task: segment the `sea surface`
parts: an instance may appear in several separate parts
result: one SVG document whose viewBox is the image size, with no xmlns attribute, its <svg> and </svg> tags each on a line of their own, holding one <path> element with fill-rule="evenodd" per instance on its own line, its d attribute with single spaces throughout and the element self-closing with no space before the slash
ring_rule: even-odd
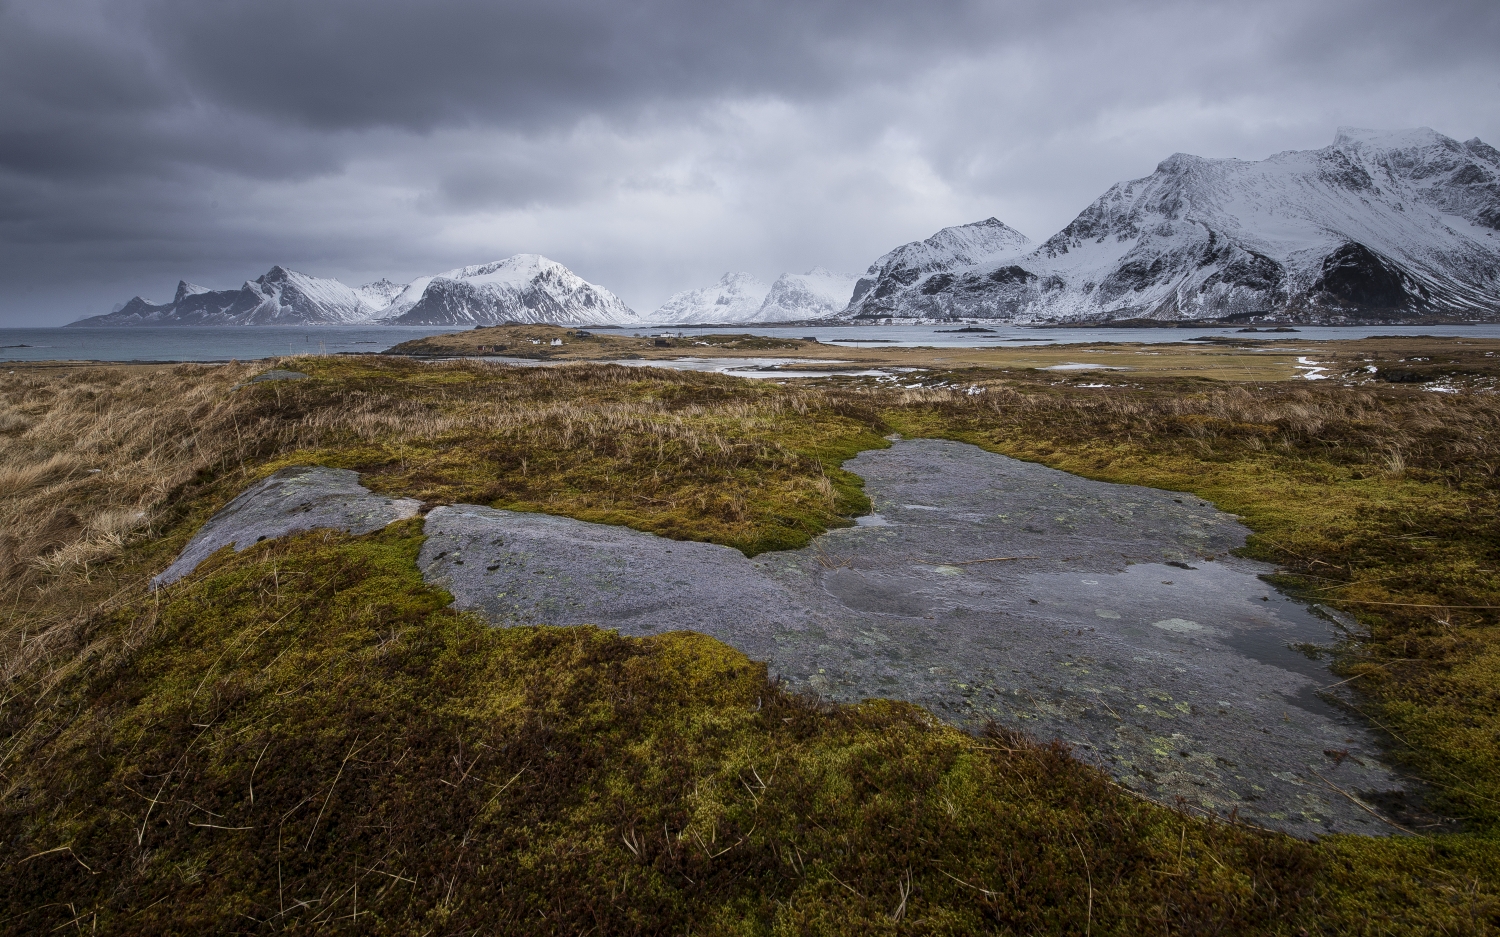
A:
<svg viewBox="0 0 1500 937">
<path fill-rule="evenodd" d="M 328 326 L 317 327 L 0 328 L 0 361 L 90 360 L 95 361 L 203 361 L 250 360 L 297 354 L 377 352 L 413 338 L 456 331 L 453 327 Z M 1009 347 L 1120 342 L 1167 343 L 1237 335 L 1237 328 L 1042 328 L 1023 326 L 985 326 L 989 331 L 960 331 L 960 326 L 792 326 L 743 325 L 730 327 L 643 327 L 596 331 L 624 335 L 744 333 L 782 338 L 812 337 L 826 344 L 853 347 Z M 1431 325 L 1403 327 L 1300 327 L 1296 333 L 1257 333 L 1254 338 L 1319 340 L 1360 338 L 1375 335 L 1422 335 L 1500 338 L 1500 325 Z"/>
<path fill-rule="evenodd" d="M 84 360 L 121 362 L 136 361 L 204 361 L 253 360 L 289 355 L 352 352 L 378 352 L 410 339 L 456 331 L 451 327 L 416 327 L 376 326 L 370 327 L 176 327 L 80 328 L 0 328 L 0 361 Z"/>
</svg>

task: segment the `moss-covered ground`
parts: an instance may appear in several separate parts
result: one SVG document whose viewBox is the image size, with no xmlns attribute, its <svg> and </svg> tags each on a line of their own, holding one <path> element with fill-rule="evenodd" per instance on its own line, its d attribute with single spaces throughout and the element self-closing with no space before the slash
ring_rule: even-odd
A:
<svg viewBox="0 0 1500 937">
<path fill-rule="evenodd" d="M 1493 435 L 1500 407 L 1490 395 L 1177 381 L 1089 389 L 1045 375 L 946 374 L 944 382 L 984 393 L 830 385 L 781 387 L 714 376 L 591 366 L 521 369 L 369 359 L 292 361 L 311 380 L 221 390 L 220 431 L 198 445 L 201 469 L 163 494 L 156 527 L 106 564 L 70 571 L 58 563 L 11 574 L 0 739 L 0 933 L 224 933 L 322 930 L 365 933 L 1489 933 L 1497 929 L 1497 732 Z M 1193 491 L 1243 515 L 1257 532 L 1249 550 L 1288 569 L 1288 586 L 1355 614 L 1361 627 L 1339 660 L 1367 714 L 1390 732 L 1393 754 L 1434 786 L 1437 806 L 1466 820 L 1466 832 L 1387 839 L 1336 837 L 1315 844 L 1189 816 L 1135 797 L 1060 750 L 995 729 L 972 738 L 898 702 L 831 708 L 785 694 L 755 663 L 709 639 L 684 633 L 639 641 L 591 629 L 493 628 L 457 612 L 415 572 L 416 521 L 361 538 L 319 532 L 217 556 L 181 584 L 150 594 L 142 586 L 205 517 L 251 480 L 286 464 L 316 462 L 358 468 L 372 487 L 437 503 L 462 500 L 566 514 L 757 551 L 795 545 L 865 509 L 858 485 L 837 463 L 892 431 L 955 438 L 1098 478 Z"/>
</svg>

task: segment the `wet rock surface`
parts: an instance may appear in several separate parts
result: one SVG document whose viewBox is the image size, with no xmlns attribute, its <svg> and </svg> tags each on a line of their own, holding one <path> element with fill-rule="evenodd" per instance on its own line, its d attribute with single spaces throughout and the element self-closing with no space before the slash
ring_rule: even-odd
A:
<svg viewBox="0 0 1500 937">
<path fill-rule="evenodd" d="M 283 469 L 247 489 L 202 527 L 171 565 L 152 580 L 153 587 L 171 584 L 189 573 L 211 554 L 229 544 L 240 552 L 261 541 L 311 529 L 332 528 L 358 534 L 373 532 L 397 520 L 414 517 L 420 509 L 420 502 L 408 499 L 392 499 L 371 493 L 359 483 L 358 472 L 314 466 Z"/>
<path fill-rule="evenodd" d="M 457 505 L 431 510 L 423 527 L 427 537 L 417 561 L 426 579 L 449 589 L 459 607 L 475 610 L 497 624 L 596 625 L 639 636 L 675 630 L 693 630 L 719 637 L 756 659 L 769 660 L 776 651 L 774 636 L 797 627 L 812 616 L 789 590 L 769 578 L 738 550 L 714 544 L 674 541 L 638 531 L 548 515 L 514 512 L 470 505 Z"/>
<path fill-rule="evenodd" d="M 300 380 L 309 378 L 308 374 L 296 371 L 283 369 L 275 369 L 261 373 L 249 379 L 249 383 L 254 383 L 293 380 Z"/>
<path fill-rule="evenodd" d="M 735 550 L 569 519 L 464 505 L 437 508 L 428 515 L 419 563 L 425 578 L 495 624 L 595 624 L 638 636 L 685 628 L 709 634 L 763 661 L 792 685 L 840 702 L 880 697 L 911 700 L 956 723 L 976 727 L 991 719 L 1070 744 L 1076 753 L 1147 796 L 1304 835 L 1340 832 L 1383 834 L 1396 830 L 1367 805 L 1398 811 L 1409 795 L 1398 777 L 1379 762 L 1377 740 L 1323 691 L 1339 682 L 1321 661 L 1298 650 L 1337 642 L 1336 625 L 1276 593 L 1256 577 L 1271 568 L 1227 555 L 1247 534 L 1235 519 L 1188 495 L 1091 481 L 949 441 L 914 440 L 863 453 L 845 465 L 864 478 L 876 512 L 799 550 L 747 558 Z M 418 502 L 373 495 L 351 471 L 303 466 L 284 470 L 249 488 L 209 522 L 153 584 L 174 583 L 216 550 L 318 528 L 365 533 L 418 513 Z"/>
<path fill-rule="evenodd" d="M 1096 482 L 945 441 L 914 440 L 863 453 L 844 466 L 864 477 L 877 513 L 851 528 L 830 532 L 805 549 L 747 559 L 735 551 L 567 519 L 460 505 L 432 511 L 420 560 L 424 576 L 496 623 L 597 624 L 637 636 L 684 627 L 712 635 L 762 660 L 793 685 L 841 702 L 881 696 L 914 701 L 955 722 L 976 727 L 991 718 L 1065 743 L 1136 791 L 1305 836 L 1332 832 L 1389 833 L 1395 829 L 1354 801 L 1400 802 L 1403 785 L 1379 760 L 1372 733 L 1318 693 L 1339 680 L 1292 645 L 1332 645 L 1336 627 L 1273 591 L 1256 577 L 1272 568 L 1226 555 L 1248 532 L 1233 519 L 1190 495 Z"/>
</svg>

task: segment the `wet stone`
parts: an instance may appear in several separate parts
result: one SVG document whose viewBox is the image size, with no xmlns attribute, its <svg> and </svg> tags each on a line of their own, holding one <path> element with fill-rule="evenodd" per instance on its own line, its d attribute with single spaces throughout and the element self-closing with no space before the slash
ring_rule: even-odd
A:
<svg viewBox="0 0 1500 937">
<path fill-rule="evenodd" d="M 240 552 L 259 542 L 307 530 L 330 528 L 357 534 L 374 532 L 395 521 L 416 516 L 421 502 L 409 499 L 393 499 L 374 494 L 360 485 L 358 472 L 313 466 L 283 469 L 247 489 L 203 526 L 171 565 L 152 580 L 152 588 L 173 583 L 194 570 L 209 555 L 230 544 Z"/>
<path fill-rule="evenodd" d="M 714 544 L 675 541 L 629 529 L 540 514 L 511 512 L 466 504 L 432 509 L 425 522 L 426 539 L 417 560 L 426 580 L 450 591 L 459 607 L 475 610 L 497 624 L 594 624 L 637 637 L 675 630 L 691 630 L 717 637 L 761 661 L 774 656 L 774 635 L 797 632 L 809 617 L 787 589 L 766 577 L 738 550 Z"/>
<path fill-rule="evenodd" d="M 1366 728 L 1318 693 L 1338 679 L 1290 645 L 1336 643 L 1336 626 L 1269 589 L 1258 577 L 1272 568 L 1227 555 L 1248 533 L 1234 518 L 1189 495 L 1097 482 L 946 441 L 911 440 L 859 455 L 844 467 L 862 476 L 882 523 L 835 530 L 805 549 L 746 558 L 734 550 L 557 517 L 459 505 L 432 511 L 420 560 L 424 576 L 496 623 L 596 624 L 636 636 L 683 628 L 710 634 L 762 661 L 793 686 L 842 702 L 881 696 L 911 700 L 956 723 L 976 729 L 990 719 L 1065 743 L 1133 789 L 1170 804 L 1179 797 L 1204 810 L 1307 836 L 1335 832 L 1386 834 L 1395 830 L 1334 788 L 1368 800 L 1403 790 L 1400 780 L 1379 762 L 1377 742 Z"/>
<path fill-rule="evenodd" d="M 274 369 L 262 373 L 250 378 L 249 383 L 296 380 L 309 379 L 309 374 L 286 369 Z"/>
</svg>

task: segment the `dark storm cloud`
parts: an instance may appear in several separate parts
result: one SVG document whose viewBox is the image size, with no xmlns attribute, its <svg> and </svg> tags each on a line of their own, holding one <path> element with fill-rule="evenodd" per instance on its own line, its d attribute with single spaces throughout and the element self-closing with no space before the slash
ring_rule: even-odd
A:
<svg viewBox="0 0 1500 937">
<path fill-rule="evenodd" d="M 1455 135 L 1500 137 L 1500 6 L 1490 2 L 1172 2 L 770 1 L 754 3 L 441 0 L 0 0 L 0 322 L 69 320 L 141 291 L 163 294 L 180 274 L 230 286 L 277 261 L 351 279 L 415 275 L 528 249 L 550 254 L 648 310 L 670 293 L 735 267 L 768 276 L 818 263 L 853 270 L 900 241 L 994 213 L 1043 238 L 1113 180 L 1143 174 L 1173 150 L 1248 157 L 1328 143 L 1335 125 L 1430 126 Z"/>
</svg>

